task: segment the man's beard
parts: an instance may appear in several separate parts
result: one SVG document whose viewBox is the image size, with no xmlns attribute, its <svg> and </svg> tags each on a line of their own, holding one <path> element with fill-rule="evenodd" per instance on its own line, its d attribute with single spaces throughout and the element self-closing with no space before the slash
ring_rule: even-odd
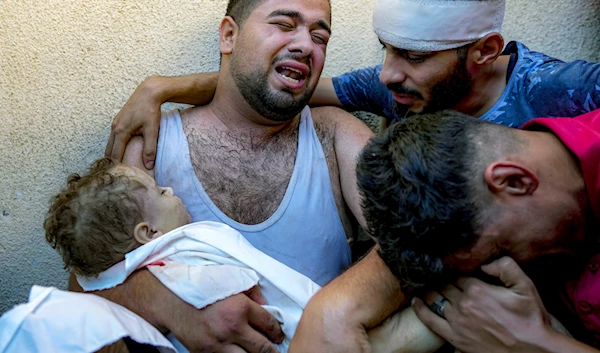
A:
<svg viewBox="0 0 600 353">
<path fill-rule="evenodd" d="M 432 113 L 446 109 L 452 109 L 463 99 L 469 94 L 472 87 L 472 77 L 466 69 L 466 57 L 459 60 L 453 72 L 443 80 L 431 88 L 430 101 L 424 106 L 422 111 L 418 113 L 409 111 L 410 106 L 395 102 L 393 107 L 397 115 L 401 118 L 413 115 L 420 114 Z M 388 89 L 397 93 L 412 95 L 423 100 L 423 96 L 417 91 L 411 88 L 404 87 L 401 83 L 388 84 Z"/>
<path fill-rule="evenodd" d="M 308 103 L 316 87 L 306 87 L 305 91 L 300 97 L 294 97 L 290 90 L 276 91 L 272 90 L 268 82 L 268 72 L 264 72 L 257 68 L 247 74 L 240 69 L 244 66 L 233 56 L 230 67 L 233 79 L 243 97 L 258 114 L 272 121 L 283 122 L 290 120 L 297 116 Z M 278 61 L 295 57 L 291 56 L 279 57 L 275 58 L 271 64 L 272 67 Z M 312 75 L 310 72 L 305 79 L 307 83 Z"/>
</svg>

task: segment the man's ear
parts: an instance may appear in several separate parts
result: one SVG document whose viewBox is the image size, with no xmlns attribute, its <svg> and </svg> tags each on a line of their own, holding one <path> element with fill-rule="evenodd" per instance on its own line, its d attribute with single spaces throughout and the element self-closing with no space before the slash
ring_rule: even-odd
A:
<svg viewBox="0 0 600 353">
<path fill-rule="evenodd" d="M 528 168 L 518 163 L 509 161 L 499 161 L 491 164 L 484 170 L 484 179 L 487 184 L 489 189 L 494 193 L 507 193 L 514 196 L 531 195 L 538 188 L 539 180 L 536 174 Z"/>
<path fill-rule="evenodd" d="M 498 57 L 501 54 L 504 47 L 504 38 L 498 33 L 494 32 L 488 34 L 476 42 L 470 49 L 471 56 L 475 64 L 481 66 L 485 66 L 493 63 Z"/>
<path fill-rule="evenodd" d="M 235 21 L 231 16 L 225 16 L 221 22 L 219 29 L 220 37 L 220 48 L 221 54 L 231 54 L 233 50 L 236 39 L 239 32 L 239 27 Z"/>
<path fill-rule="evenodd" d="M 163 235 L 161 231 L 153 229 L 148 222 L 141 222 L 135 226 L 134 231 L 134 237 L 139 244 L 145 244 Z"/>
</svg>

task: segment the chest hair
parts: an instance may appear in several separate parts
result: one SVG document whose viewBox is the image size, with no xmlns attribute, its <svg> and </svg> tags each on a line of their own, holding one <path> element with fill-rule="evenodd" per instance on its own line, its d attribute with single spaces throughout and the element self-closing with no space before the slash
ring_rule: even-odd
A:
<svg viewBox="0 0 600 353">
<path fill-rule="evenodd" d="M 183 124 L 189 145 L 191 161 L 196 174 L 208 195 L 218 208 L 230 218 L 242 224 L 257 224 L 265 221 L 277 210 L 284 197 L 293 172 L 297 153 L 298 135 L 298 122 L 291 124 L 285 130 L 270 136 L 256 136 L 246 133 L 237 133 L 194 124 L 184 119 Z M 330 171 L 334 166 L 337 173 L 337 165 L 332 154 L 332 133 L 315 125 L 318 136 L 323 145 Z M 333 165 L 328 161 L 333 160 Z"/>
</svg>

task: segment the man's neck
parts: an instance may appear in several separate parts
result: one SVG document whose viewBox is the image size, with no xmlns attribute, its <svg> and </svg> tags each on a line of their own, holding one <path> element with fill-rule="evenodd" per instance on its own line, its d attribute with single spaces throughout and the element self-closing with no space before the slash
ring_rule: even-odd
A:
<svg viewBox="0 0 600 353">
<path fill-rule="evenodd" d="M 245 99 L 231 78 L 226 80 L 220 75 L 214 98 L 208 106 L 210 112 L 226 127 L 232 131 L 239 131 L 252 136 L 273 136 L 286 129 L 290 126 L 294 124 L 299 115 L 287 121 L 279 122 L 267 119 L 254 110 Z"/>
<path fill-rule="evenodd" d="M 472 88 L 468 96 L 453 108 L 462 113 L 470 115 L 479 118 L 495 105 L 502 95 L 506 88 L 507 82 L 506 77 L 510 56 L 500 56 L 495 62 L 482 70 L 474 79 Z"/>
</svg>

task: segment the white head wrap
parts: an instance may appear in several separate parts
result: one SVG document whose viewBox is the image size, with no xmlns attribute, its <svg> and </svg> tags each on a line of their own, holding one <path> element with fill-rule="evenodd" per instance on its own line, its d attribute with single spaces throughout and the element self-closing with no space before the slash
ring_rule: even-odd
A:
<svg viewBox="0 0 600 353">
<path fill-rule="evenodd" d="M 415 51 L 439 51 L 456 48 L 473 42 L 492 32 L 500 32 L 505 12 L 505 0 L 377 0 L 373 17 L 373 25 L 376 33 L 382 41 L 397 48 Z"/>
</svg>

